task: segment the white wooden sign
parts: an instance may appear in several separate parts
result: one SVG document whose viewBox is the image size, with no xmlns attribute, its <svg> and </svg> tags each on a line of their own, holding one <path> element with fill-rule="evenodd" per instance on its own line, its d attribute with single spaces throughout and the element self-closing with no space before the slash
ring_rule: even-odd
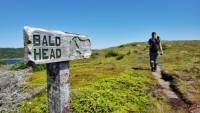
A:
<svg viewBox="0 0 200 113">
<path fill-rule="evenodd" d="M 85 58 L 89 58 L 91 54 L 91 44 L 89 38 L 87 38 L 87 36 L 76 34 L 70 33 L 66 33 L 61 31 L 51 30 L 47 30 L 39 28 L 25 27 L 24 28 L 24 37 L 25 59 L 28 63 L 30 61 L 35 63 L 36 64 L 45 64 L 46 62 L 47 74 L 47 81 L 48 87 L 47 85 L 48 103 L 48 112 L 51 113 L 70 113 L 69 104 L 69 94 L 70 90 L 69 83 L 69 60 L 80 59 Z"/>
<path fill-rule="evenodd" d="M 61 31 L 51 30 L 44 30 L 46 29 L 27 27 L 28 26 L 24 27 L 24 31 L 25 59 L 27 61 L 31 61 L 35 63 L 36 64 L 40 64 L 56 62 L 73 60 L 76 59 L 89 58 L 89 57 L 91 54 L 91 44 L 89 39 L 87 36 L 76 34 L 70 33 L 66 33 Z"/>
</svg>

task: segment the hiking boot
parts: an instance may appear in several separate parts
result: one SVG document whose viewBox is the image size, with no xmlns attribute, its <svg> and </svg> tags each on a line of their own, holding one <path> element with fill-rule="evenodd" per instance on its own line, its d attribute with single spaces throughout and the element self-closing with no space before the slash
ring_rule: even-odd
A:
<svg viewBox="0 0 200 113">
<path fill-rule="evenodd" d="M 151 67 L 151 71 L 154 72 L 155 72 L 155 71 L 154 67 Z"/>
<path fill-rule="evenodd" d="M 157 67 L 154 67 L 153 71 L 154 69 L 154 73 L 157 69 Z"/>
<path fill-rule="evenodd" d="M 157 64 L 156 63 L 154 69 L 156 72 L 157 68 Z"/>
</svg>

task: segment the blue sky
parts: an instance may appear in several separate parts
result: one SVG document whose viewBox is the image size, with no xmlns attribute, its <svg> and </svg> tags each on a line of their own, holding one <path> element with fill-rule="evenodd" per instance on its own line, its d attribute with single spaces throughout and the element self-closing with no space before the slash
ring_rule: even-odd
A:
<svg viewBox="0 0 200 113">
<path fill-rule="evenodd" d="M 25 25 L 50 29 L 55 29 L 70 32 L 85 34 L 90 36 L 92 43 L 92 47 L 97 49 L 110 47 L 125 43 L 143 41 L 147 41 L 152 31 L 156 31 L 160 35 L 161 39 L 166 40 L 200 40 L 200 0 L 1 0 L 0 5 L 0 47 L 23 47 L 23 34 L 22 30 Z"/>
</svg>

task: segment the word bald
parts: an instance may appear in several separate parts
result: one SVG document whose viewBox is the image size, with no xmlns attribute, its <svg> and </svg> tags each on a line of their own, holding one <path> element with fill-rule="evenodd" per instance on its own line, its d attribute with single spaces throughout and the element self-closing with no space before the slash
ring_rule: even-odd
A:
<svg viewBox="0 0 200 113">
<path fill-rule="evenodd" d="M 33 50 L 34 56 L 34 60 L 52 59 L 60 58 L 62 54 L 61 51 L 61 49 L 57 47 L 60 47 L 61 45 L 61 38 L 56 36 L 55 37 L 43 35 L 33 35 L 33 45 L 34 49 Z"/>
</svg>

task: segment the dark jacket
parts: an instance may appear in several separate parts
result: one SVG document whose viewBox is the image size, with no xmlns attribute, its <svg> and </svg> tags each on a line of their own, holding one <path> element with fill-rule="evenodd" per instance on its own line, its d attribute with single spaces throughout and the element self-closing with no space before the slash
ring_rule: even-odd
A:
<svg viewBox="0 0 200 113">
<path fill-rule="evenodd" d="M 157 39 L 153 40 L 155 39 L 150 38 L 148 42 L 148 43 L 150 46 L 149 51 L 152 53 L 157 53 L 160 49 L 160 38 L 158 35 Z"/>
</svg>

